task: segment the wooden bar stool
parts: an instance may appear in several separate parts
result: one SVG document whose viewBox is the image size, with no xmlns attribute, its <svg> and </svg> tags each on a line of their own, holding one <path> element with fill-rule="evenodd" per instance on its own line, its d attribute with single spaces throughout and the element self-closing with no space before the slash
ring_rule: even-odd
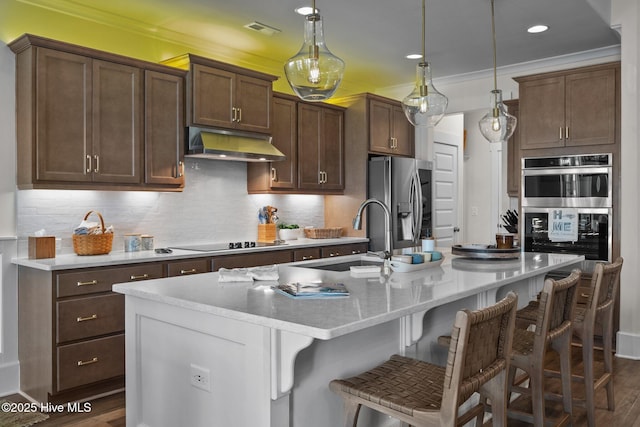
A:
<svg viewBox="0 0 640 427">
<path fill-rule="evenodd" d="M 492 401 L 493 407 L 493 426 L 506 426 L 507 378 L 517 303 L 517 296 L 511 292 L 504 299 L 490 307 L 476 311 L 462 310 L 457 313 L 452 332 L 446 368 L 396 354 L 378 367 L 351 378 L 332 380 L 329 388 L 342 397 L 345 404 L 344 427 L 355 427 L 360 409 L 363 405 L 415 426 L 461 426 L 476 417 L 479 425 L 484 417 L 484 405 L 478 404 L 461 414 L 458 408 L 476 392 Z"/>
<path fill-rule="evenodd" d="M 571 373 L 571 349 L 572 327 L 571 323 L 576 305 L 577 295 L 577 289 L 581 274 L 580 270 L 573 270 L 568 277 L 560 280 L 546 279 L 540 297 L 534 331 L 515 327 L 514 334 L 511 363 L 509 373 L 510 397 L 513 392 L 531 396 L 532 408 L 532 414 L 509 407 L 508 412 L 508 417 L 532 423 L 537 427 L 543 427 L 545 423 L 545 395 L 544 382 L 545 356 L 549 348 L 553 349 L 560 355 L 561 367 L 562 397 L 564 414 L 556 421 L 555 425 L 564 425 L 571 422 L 572 412 Z M 529 386 L 525 388 L 514 384 L 516 369 L 522 369 L 529 377 Z"/>
</svg>

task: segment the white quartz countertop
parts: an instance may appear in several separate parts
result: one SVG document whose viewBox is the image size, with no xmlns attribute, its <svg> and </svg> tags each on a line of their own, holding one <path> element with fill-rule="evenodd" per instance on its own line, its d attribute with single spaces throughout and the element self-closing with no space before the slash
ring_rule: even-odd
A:
<svg viewBox="0 0 640 427">
<path fill-rule="evenodd" d="M 200 251 L 173 249 L 171 254 L 157 254 L 152 250 L 135 252 L 113 251 L 106 255 L 81 256 L 74 254 L 58 255 L 54 258 L 40 259 L 30 259 L 26 257 L 20 257 L 12 259 L 13 264 L 47 271 L 118 265 L 171 260 L 238 254 L 255 253 L 278 250 L 296 249 L 300 248 L 337 245 L 355 243 L 368 242 L 368 238 L 346 237 L 330 239 L 302 239 L 290 240 L 278 245 L 236 249 L 209 251 Z"/>
<path fill-rule="evenodd" d="M 305 267 L 319 262 L 304 262 L 279 265 L 279 281 L 234 282 L 218 282 L 218 272 L 113 285 L 113 291 L 126 295 L 270 327 L 320 339 L 330 339 L 438 306 L 485 291 L 493 290 L 517 281 L 538 276 L 552 270 L 578 265 L 585 258 L 581 255 L 522 253 L 520 259 L 505 261 L 492 260 L 480 261 L 447 255 L 442 265 L 408 273 L 393 272 L 386 277 L 379 274 L 371 277 L 354 277 L 350 271 L 338 272 Z M 345 298 L 298 300 L 273 292 L 270 286 L 291 281 L 320 281 L 345 283 L 351 295 Z M 359 260 L 362 255 L 340 256 L 340 261 Z"/>
</svg>

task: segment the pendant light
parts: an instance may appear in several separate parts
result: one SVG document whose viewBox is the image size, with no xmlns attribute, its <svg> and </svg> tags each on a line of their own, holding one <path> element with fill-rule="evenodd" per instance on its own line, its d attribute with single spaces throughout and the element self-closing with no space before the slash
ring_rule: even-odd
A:
<svg viewBox="0 0 640 427">
<path fill-rule="evenodd" d="M 322 19 L 315 6 L 315 0 L 312 1 L 312 13 L 306 16 L 303 46 L 298 53 L 287 61 L 284 66 L 285 75 L 292 89 L 298 97 L 306 101 L 323 101 L 328 99 L 334 94 L 342 79 L 345 66 L 344 62 L 329 51 L 325 44 L 322 23 Z"/>
<path fill-rule="evenodd" d="M 414 126 L 423 127 L 433 127 L 441 120 L 445 113 L 448 102 L 448 98 L 434 88 L 432 80 L 430 65 L 426 60 L 425 51 L 426 0 L 422 0 L 422 60 L 417 66 L 416 81 L 416 85 L 413 91 L 403 100 L 402 105 L 404 111 L 407 118 Z"/>
<path fill-rule="evenodd" d="M 495 23 L 494 0 L 491 0 L 492 36 L 493 34 L 493 55 L 494 89 L 490 92 L 491 100 L 491 111 L 486 114 L 479 122 L 479 127 L 482 134 L 490 143 L 506 141 L 513 135 L 517 124 L 517 118 L 509 114 L 506 106 L 502 100 L 502 91 L 497 88 L 497 63 L 496 44 Z"/>
</svg>

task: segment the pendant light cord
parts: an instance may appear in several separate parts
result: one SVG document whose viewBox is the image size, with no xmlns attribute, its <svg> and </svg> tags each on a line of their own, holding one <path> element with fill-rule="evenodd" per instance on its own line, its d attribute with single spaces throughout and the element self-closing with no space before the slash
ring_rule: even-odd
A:
<svg viewBox="0 0 640 427">
<path fill-rule="evenodd" d="M 493 48 L 493 57 L 494 79 L 494 90 L 498 91 L 497 90 L 497 67 L 496 40 L 495 23 L 494 0 L 491 0 L 491 8 L 492 26 Z"/>
<path fill-rule="evenodd" d="M 422 62 L 426 64 L 426 29 L 425 31 L 426 23 L 426 0 L 423 0 L 422 3 Z"/>
</svg>

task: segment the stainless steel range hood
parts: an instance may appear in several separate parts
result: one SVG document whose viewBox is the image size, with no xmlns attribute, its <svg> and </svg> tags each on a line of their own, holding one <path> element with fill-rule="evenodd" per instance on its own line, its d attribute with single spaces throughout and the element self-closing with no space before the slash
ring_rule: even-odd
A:
<svg viewBox="0 0 640 427">
<path fill-rule="evenodd" d="M 285 160 L 286 156 L 271 144 L 271 137 L 267 135 L 263 135 L 234 131 L 190 127 L 188 138 L 188 150 L 186 156 L 219 160 L 228 160 L 250 162 L 273 161 L 278 161 Z"/>
</svg>

